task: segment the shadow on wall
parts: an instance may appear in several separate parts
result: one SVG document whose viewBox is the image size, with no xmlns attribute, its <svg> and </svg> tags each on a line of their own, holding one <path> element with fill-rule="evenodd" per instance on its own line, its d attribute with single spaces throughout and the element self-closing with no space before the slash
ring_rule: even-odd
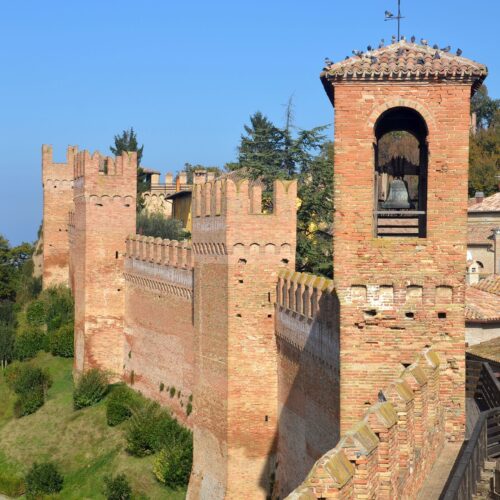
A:
<svg viewBox="0 0 500 500">
<path fill-rule="evenodd" d="M 275 332 L 277 345 L 278 387 L 278 414 L 277 431 L 270 450 L 268 463 L 261 477 L 261 487 L 267 489 L 269 484 L 272 493 L 268 498 L 283 498 L 303 481 L 314 464 L 321 456 L 336 445 L 339 439 L 340 422 L 339 363 L 339 300 L 333 289 L 333 282 L 325 278 L 287 271 L 280 273 L 277 288 Z"/>
</svg>

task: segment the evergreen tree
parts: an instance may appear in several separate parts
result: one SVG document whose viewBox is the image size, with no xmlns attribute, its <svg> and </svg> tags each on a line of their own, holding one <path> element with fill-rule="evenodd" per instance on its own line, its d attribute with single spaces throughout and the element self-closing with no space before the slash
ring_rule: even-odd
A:
<svg viewBox="0 0 500 500">
<path fill-rule="evenodd" d="M 471 100 L 471 112 L 476 113 L 476 122 L 479 129 L 488 129 L 495 121 L 495 116 L 498 120 L 498 112 L 500 108 L 500 99 L 492 99 L 489 95 L 486 85 L 482 85 L 473 96 Z"/>
<path fill-rule="evenodd" d="M 148 191 L 149 191 L 150 187 L 147 177 L 144 171 L 140 166 L 140 163 L 142 158 L 144 145 L 138 146 L 137 136 L 132 126 L 129 130 L 123 130 L 122 135 L 114 135 L 114 146 L 110 146 L 111 152 L 116 156 L 121 155 L 123 151 L 130 152 L 137 152 L 137 186 L 136 209 L 139 213 L 144 207 L 144 201 L 143 194 Z"/>
</svg>

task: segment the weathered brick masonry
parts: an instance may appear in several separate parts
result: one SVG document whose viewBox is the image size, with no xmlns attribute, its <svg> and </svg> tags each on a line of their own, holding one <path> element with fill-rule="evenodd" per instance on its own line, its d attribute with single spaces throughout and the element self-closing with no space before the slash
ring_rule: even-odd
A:
<svg viewBox="0 0 500 500">
<path fill-rule="evenodd" d="M 193 383 L 194 355 L 193 298 L 193 262 L 190 245 L 186 243 L 136 235 L 127 239 L 127 256 L 125 262 L 125 320 L 124 377 L 136 390 L 170 408 L 178 419 L 190 426 L 192 419 L 187 412 L 191 406 Z"/>
<path fill-rule="evenodd" d="M 136 153 L 125 153 L 115 159 L 103 157 L 97 152 L 92 155 L 86 150 L 77 154 L 74 166 L 74 198 L 75 212 L 73 217 L 72 242 L 72 278 L 75 303 L 75 348 L 74 369 L 78 373 L 94 367 L 110 371 L 117 378 L 121 378 L 123 371 L 125 282 L 123 274 L 126 236 L 135 233 L 135 203 L 137 170 Z"/>
<path fill-rule="evenodd" d="M 49 145 L 42 145 L 42 179 L 44 199 L 43 206 L 43 284 L 44 288 L 54 285 L 63 284 L 69 285 L 69 273 L 68 212 L 73 208 L 73 164 L 78 148 L 70 145 L 67 149 L 67 163 L 53 163 L 53 147 Z"/>
</svg>

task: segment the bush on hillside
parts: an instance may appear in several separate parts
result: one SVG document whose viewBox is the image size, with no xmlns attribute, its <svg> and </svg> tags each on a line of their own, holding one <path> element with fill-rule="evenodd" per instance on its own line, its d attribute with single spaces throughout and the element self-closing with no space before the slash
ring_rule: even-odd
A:
<svg viewBox="0 0 500 500">
<path fill-rule="evenodd" d="M 74 409 L 79 409 L 93 405 L 99 402 L 107 394 L 109 381 L 107 374 L 95 368 L 88 371 L 81 376 L 73 392 L 73 397 Z"/>
<path fill-rule="evenodd" d="M 34 463 L 33 465 L 26 475 L 25 479 L 26 489 L 26 497 L 29 499 L 37 499 L 42 498 L 45 494 L 57 493 L 61 491 L 63 486 L 63 478 L 55 464 L 51 462 L 46 462 L 44 463 Z"/>
<path fill-rule="evenodd" d="M 39 386 L 24 394 L 20 395 L 18 399 L 14 402 L 14 416 L 18 418 L 35 413 L 40 407 L 42 407 L 45 401 L 45 394 L 43 388 Z"/>
<path fill-rule="evenodd" d="M 35 357 L 39 351 L 48 349 L 48 336 L 40 327 L 32 327 L 29 329 L 21 332 L 15 337 L 14 348 L 14 358 L 22 361 Z"/>
<path fill-rule="evenodd" d="M 62 286 L 55 287 L 52 287 L 44 291 L 42 297 L 46 304 L 46 315 L 45 315 L 48 333 L 54 332 L 62 326 L 72 323 L 74 318 L 74 302 L 68 287 Z"/>
<path fill-rule="evenodd" d="M 153 471 L 157 479 L 161 482 L 172 488 L 176 488 L 188 485 L 192 465 L 193 446 L 191 432 L 185 439 L 175 441 L 167 447 L 163 448 L 156 457 L 153 467 Z"/>
<path fill-rule="evenodd" d="M 165 408 L 161 408 L 159 404 L 155 402 L 150 401 L 136 409 L 132 409 L 132 416 L 128 423 L 126 434 L 127 446 L 127 450 L 130 454 L 140 457 L 158 452 L 163 448 L 169 448 L 175 443 L 185 443 L 192 439 L 190 431 L 181 426 L 170 414 Z"/>
<path fill-rule="evenodd" d="M 15 345 L 15 330 L 13 324 L 5 324 L 0 321 L 0 368 L 4 368 L 14 359 Z"/>
<path fill-rule="evenodd" d="M 41 300 L 35 300 L 28 305 L 26 311 L 26 317 L 29 325 L 34 326 L 41 326 L 45 324 L 46 317 L 45 308 L 45 303 Z"/>
<path fill-rule="evenodd" d="M 25 491 L 24 478 L 19 472 L 15 472 L 10 470 L 6 470 L 0 469 L 0 492 L 11 497 L 18 497 L 22 495 Z"/>
<path fill-rule="evenodd" d="M 112 476 L 108 476 L 104 478 L 105 486 L 105 495 L 108 500 L 130 500 L 132 497 L 132 491 L 126 475 L 122 473 L 114 477 Z"/>
<path fill-rule="evenodd" d="M 54 355 L 68 358 L 74 356 L 74 324 L 72 322 L 60 326 L 54 333 L 53 331 L 49 338 L 49 344 L 50 352 Z"/>
<path fill-rule="evenodd" d="M 138 409 L 141 404 L 143 404 L 143 398 L 137 393 L 125 385 L 119 385 L 113 388 L 106 402 L 106 416 L 108 425 L 113 426 L 117 425 L 131 417 L 133 409 Z"/>
<path fill-rule="evenodd" d="M 146 212 L 142 212 L 137 215 L 137 229 L 138 233 L 146 236 L 159 237 L 164 239 L 177 240 L 185 239 L 185 233 L 184 233 L 181 221 L 177 219 L 167 218 L 160 212 L 156 212 L 150 213 Z"/>
</svg>

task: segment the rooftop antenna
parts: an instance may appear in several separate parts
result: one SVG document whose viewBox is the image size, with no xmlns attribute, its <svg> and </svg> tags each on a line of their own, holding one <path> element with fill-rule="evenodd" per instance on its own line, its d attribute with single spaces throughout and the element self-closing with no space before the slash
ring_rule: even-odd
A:
<svg viewBox="0 0 500 500">
<path fill-rule="evenodd" d="M 398 28 L 397 41 L 401 41 L 400 30 L 400 20 L 404 18 L 401 14 L 400 7 L 400 1 L 402 0 L 398 0 L 398 9 L 397 16 L 396 16 L 386 9 L 385 14 L 385 21 L 396 20 L 397 20 Z"/>
</svg>

